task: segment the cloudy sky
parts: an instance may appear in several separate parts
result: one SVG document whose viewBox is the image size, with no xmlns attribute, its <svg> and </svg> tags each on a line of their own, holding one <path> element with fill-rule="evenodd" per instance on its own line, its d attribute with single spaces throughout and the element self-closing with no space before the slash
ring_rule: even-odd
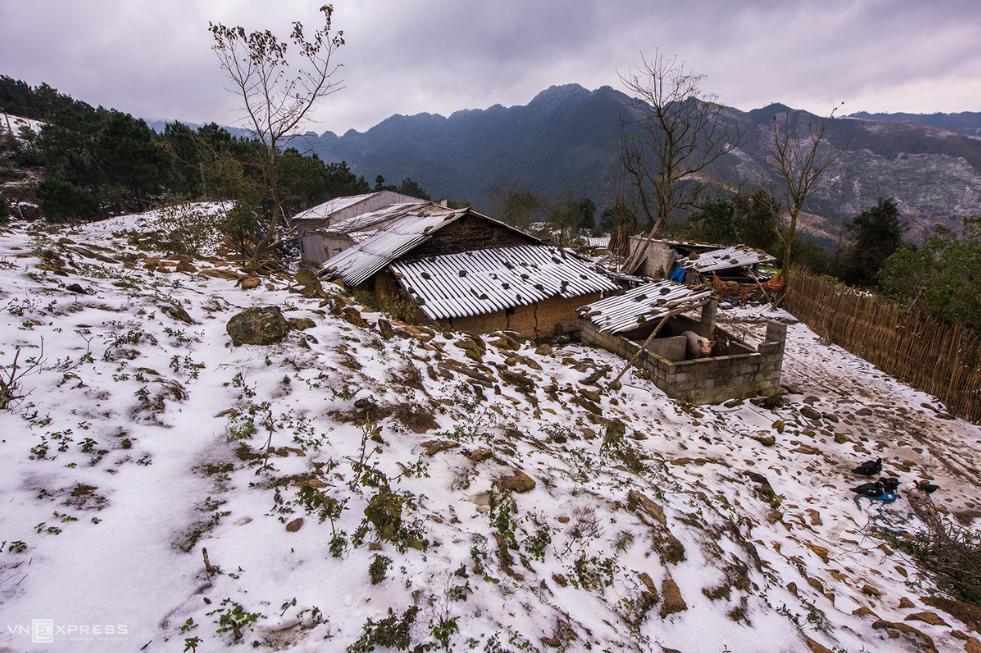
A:
<svg viewBox="0 0 981 653">
<path fill-rule="evenodd" d="M 311 131 L 363 131 L 393 114 L 436 113 L 447 115 L 461 109 L 523 105 L 548 86 L 575 82 L 591 90 L 606 85 L 621 88 L 618 75 L 659 50 L 677 56 L 706 76 L 702 87 L 726 104 L 748 111 L 776 101 L 824 114 L 843 101 L 845 111 L 934 112 L 981 111 L 981 13 L 975 0 L 666 0 L 412 0 L 335 0 L 334 27 L 343 30 L 346 43 L 336 54 L 344 89 L 321 102 Z M 310 31 L 319 25 L 317 8 L 323 0 L 0 0 L 0 73 L 37 85 L 44 82 L 78 99 L 126 111 L 143 118 L 235 124 L 237 103 L 212 52 L 208 21 L 288 35 L 291 22 L 299 19 Z"/>
</svg>

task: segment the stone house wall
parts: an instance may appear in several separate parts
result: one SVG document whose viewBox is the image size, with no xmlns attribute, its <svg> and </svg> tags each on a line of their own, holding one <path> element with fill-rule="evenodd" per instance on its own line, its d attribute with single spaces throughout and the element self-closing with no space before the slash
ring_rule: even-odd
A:
<svg viewBox="0 0 981 653">
<path fill-rule="evenodd" d="M 699 404 L 717 403 L 732 399 L 745 399 L 760 395 L 773 395 L 779 391 L 787 325 L 772 321 L 767 323 L 766 336 L 756 351 L 701 359 L 671 362 L 647 350 L 641 352 L 633 364 L 648 372 L 653 382 L 671 398 Z M 639 345 L 621 336 L 600 332 L 596 324 L 584 319 L 581 323 L 581 336 L 584 343 L 598 345 L 628 360 L 640 349 Z"/>
</svg>

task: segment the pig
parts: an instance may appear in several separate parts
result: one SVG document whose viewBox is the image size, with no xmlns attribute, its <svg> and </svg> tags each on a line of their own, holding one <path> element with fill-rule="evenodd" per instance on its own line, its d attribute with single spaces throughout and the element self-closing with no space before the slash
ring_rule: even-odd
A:
<svg viewBox="0 0 981 653">
<path fill-rule="evenodd" d="M 692 358 L 697 359 L 705 357 L 710 355 L 712 350 L 716 343 L 698 335 L 692 331 L 685 331 L 682 335 L 686 337 L 687 341 L 687 352 Z"/>
</svg>

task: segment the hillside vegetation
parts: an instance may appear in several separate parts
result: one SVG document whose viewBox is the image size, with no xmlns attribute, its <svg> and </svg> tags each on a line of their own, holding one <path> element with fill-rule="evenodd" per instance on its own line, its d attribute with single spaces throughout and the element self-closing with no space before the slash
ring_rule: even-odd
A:
<svg viewBox="0 0 981 653">
<path fill-rule="evenodd" d="M 633 369 L 615 390 L 605 387 L 625 361 L 569 340 L 533 344 L 507 332 L 471 336 L 400 324 L 330 287 L 323 296 L 306 296 L 285 276 L 246 278 L 212 245 L 202 243 L 197 257 L 159 250 L 151 234 L 164 216 L 149 214 L 93 223 L 78 229 L 45 225 L 0 227 L 0 375 L 9 391 L 0 410 L 0 489 L 7 501 L 0 517 L 0 609 L 11 628 L 0 632 L 0 647 L 30 651 L 30 621 L 44 615 L 58 625 L 101 625 L 101 630 L 55 640 L 67 650 L 209 651 L 239 644 L 279 650 L 680 651 L 977 651 L 978 610 L 954 595 L 909 553 L 929 530 L 908 500 L 914 479 L 939 484 L 931 505 L 951 528 L 978 527 L 981 429 L 945 415 L 942 407 L 793 323 L 789 328 L 782 400 L 696 407 L 671 400 Z M 225 328 L 233 316 L 260 305 L 277 307 L 291 325 L 285 339 L 271 345 L 234 345 Z M 881 456 L 885 475 L 901 478 L 900 500 L 890 505 L 856 498 L 849 488 L 865 481 L 849 469 Z M 749 309 L 721 312 L 727 328 L 758 344 L 768 317 L 793 321 L 787 314 Z"/>
</svg>

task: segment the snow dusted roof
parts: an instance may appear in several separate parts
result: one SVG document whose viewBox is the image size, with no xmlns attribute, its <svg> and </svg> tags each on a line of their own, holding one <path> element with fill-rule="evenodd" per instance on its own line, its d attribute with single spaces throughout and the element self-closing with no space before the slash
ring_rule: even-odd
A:
<svg viewBox="0 0 981 653">
<path fill-rule="evenodd" d="M 389 190 L 384 190 L 366 194 L 344 197 L 338 197 L 301 212 L 293 216 L 293 220 L 302 222 L 315 221 L 341 221 L 360 214 L 364 214 L 395 205 L 404 203 L 419 205 L 429 204 L 429 201 L 415 198 Z"/>
<path fill-rule="evenodd" d="M 395 204 L 373 211 L 352 217 L 330 225 L 325 231 L 329 233 L 347 234 L 358 240 L 356 234 L 362 234 L 362 239 L 372 227 L 401 217 L 410 211 L 429 202 L 419 201 L 421 202 Z"/>
<path fill-rule="evenodd" d="M 682 259 L 679 262 L 684 268 L 694 270 L 701 273 L 772 262 L 776 260 L 764 251 L 754 249 L 745 245 L 737 245 L 725 248 L 703 253 L 696 260 Z"/>
<path fill-rule="evenodd" d="M 381 228 L 374 234 L 330 259 L 326 264 L 326 276 L 331 279 L 340 278 L 349 288 L 361 284 L 398 257 L 410 251 L 431 237 L 431 233 L 463 216 L 468 209 L 452 210 L 436 205 L 429 205 L 413 210 L 407 215 Z"/>
<path fill-rule="evenodd" d="M 682 284 L 667 280 L 654 282 L 632 289 L 621 295 L 604 299 L 578 309 L 580 316 L 590 320 L 600 327 L 601 332 L 616 333 L 631 330 L 651 321 L 658 320 L 677 308 L 691 309 L 708 302 L 712 294 L 711 290 L 695 290 Z"/>
<path fill-rule="evenodd" d="M 412 262 L 392 262 L 390 267 L 404 289 L 430 318 L 439 319 L 478 315 L 536 303 L 556 296 L 571 298 L 595 292 L 614 291 L 618 288 L 611 280 L 577 257 L 551 246 L 530 244 L 522 246 L 479 250 L 429 257 Z"/>
<path fill-rule="evenodd" d="M 376 193 L 369 193 L 360 195 L 335 198 L 294 215 L 293 220 L 327 219 L 333 214 L 343 209 L 355 205 L 372 197 Z"/>
</svg>

